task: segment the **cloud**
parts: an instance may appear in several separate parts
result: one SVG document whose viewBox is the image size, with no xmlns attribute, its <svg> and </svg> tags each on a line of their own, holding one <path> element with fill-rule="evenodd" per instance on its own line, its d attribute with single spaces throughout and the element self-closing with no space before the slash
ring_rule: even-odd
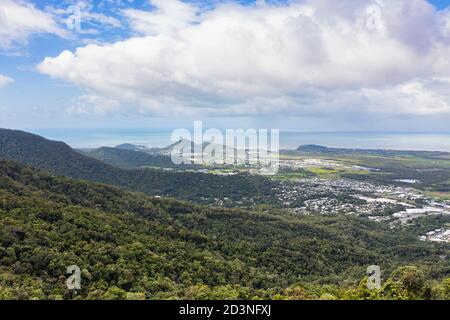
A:
<svg viewBox="0 0 450 320">
<path fill-rule="evenodd" d="M 117 110 L 120 104 L 120 102 L 112 99 L 108 99 L 100 96 L 94 95 L 82 95 L 66 110 L 68 114 L 75 115 L 85 115 L 89 114 L 102 115 L 106 115 L 111 113 Z"/>
<path fill-rule="evenodd" d="M 446 114 L 450 114 L 450 90 L 448 90 L 449 81 L 446 79 L 435 79 L 429 80 L 417 79 L 391 88 L 373 89 L 368 89 L 364 90 L 365 96 L 369 99 L 371 106 L 375 111 L 381 108 L 386 109 L 391 112 L 400 114 L 405 113 L 410 113 L 411 109 L 414 109 L 414 113 L 418 115 Z"/>
<path fill-rule="evenodd" d="M 13 83 L 14 81 L 13 79 L 4 75 L 1 75 L 0 73 L 0 88 L 1 88 Z"/>
<path fill-rule="evenodd" d="M 94 11 L 95 7 L 90 1 L 86 0 L 79 0 L 72 5 L 67 7 L 59 8 L 52 8 L 52 11 L 60 17 L 61 17 L 63 23 L 67 24 L 67 19 L 71 17 L 78 18 L 80 23 L 85 27 L 85 25 L 97 28 L 101 27 L 120 28 L 123 26 L 120 20 L 112 16 L 106 15 L 106 14 Z M 105 4 L 100 3 L 96 6 L 104 9 Z M 79 15 L 78 17 L 75 15 Z M 80 28 L 82 27 L 80 24 Z"/>
<path fill-rule="evenodd" d="M 209 11 L 175 0 L 152 0 L 155 10 L 149 11 L 130 9 L 123 11 L 136 35 L 132 38 L 111 44 L 83 46 L 73 52 L 65 51 L 55 57 L 48 57 L 37 67 L 41 73 L 76 84 L 97 96 L 135 106 L 135 112 L 152 115 L 188 114 L 213 115 L 248 115 L 284 113 L 288 114 L 331 115 L 343 112 L 409 114 L 413 115 L 450 113 L 449 103 L 450 91 L 438 78 L 450 78 L 450 64 L 449 11 L 438 12 L 426 0 L 399 0 L 395 1 L 369 0 L 313 0 L 276 5 L 259 2 L 251 7 L 231 3 L 219 4 Z"/>
<path fill-rule="evenodd" d="M 0 49 L 10 49 L 17 45 L 21 45 L 25 44 L 31 35 L 47 33 L 65 37 L 66 33 L 63 29 L 59 28 L 52 15 L 37 8 L 31 4 L 24 1 L 16 0 L 2 0 L 0 3 Z"/>
<path fill-rule="evenodd" d="M 145 11 L 133 9 L 127 9 L 123 10 L 123 14 L 128 18 L 133 29 L 140 34 L 149 35 L 156 35 L 161 33 L 165 33 L 187 27 L 191 24 L 196 21 L 196 14 L 198 9 L 193 5 L 179 1 L 167 0 L 152 0 L 151 2 L 156 9 L 153 11 Z"/>
</svg>

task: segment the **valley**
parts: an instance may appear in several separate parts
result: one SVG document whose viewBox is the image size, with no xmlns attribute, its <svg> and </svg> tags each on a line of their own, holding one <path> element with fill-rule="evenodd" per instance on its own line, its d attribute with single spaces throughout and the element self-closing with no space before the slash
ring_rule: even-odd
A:
<svg viewBox="0 0 450 320">
<path fill-rule="evenodd" d="M 283 154 L 279 173 L 273 176 L 254 176 L 250 166 L 172 166 L 167 155 L 155 154 L 151 148 L 139 151 L 111 148 L 77 151 L 64 144 L 19 131 L 0 130 L 0 264 L 0 298 L 8 299 L 323 299 L 395 299 L 400 293 L 404 299 L 442 299 L 448 296 L 450 204 L 446 198 L 430 196 L 443 182 L 423 179 L 420 172 L 447 173 L 446 160 L 422 160 L 408 164 L 408 181 L 404 180 L 390 161 L 401 162 L 404 158 L 381 160 L 363 156 L 300 154 L 294 151 Z M 80 265 L 84 285 L 76 297 L 62 283 L 65 266 Z M 378 263 L 386 274 L 385 283 L 378 291 L 370 291 L 363 285 L 366 267 Z M 421 279 L 418 287 L 411 289 L 401 280 L 412 275 Z"/>
<path fill-rule="evenodd" d="M 316 214 L 332 215 L 337 214 L 345 214 L 361 216 L 373 221 L 387 223 L 393 229 L 412 223 L 417 219 L 426 219 L 441 216 L 447 221 L 450 215 L 450 194 L 442 190 L 450 175 L 449 154 L 441 152 L 337 149 L 315 146 L 301 146 L 297 151 L 282 150 L 280 156 L 280 171 L 275 175 L 269 177 L 273 184 L 270 189 L 270 193 L 256 196 L 244 196 L 236 200 L 226 196 L 210 198 L 202 197 L 203 202 L 214 206 L 248 208 L 265 205 L 303 215 Z M 181 173 L 185 172 L 205 174 L 212 176 L 238 176 L 251 173 L 253 166 L 196 165 L 186 166 L 163 165 L 157 166 L 148 159 L 148 163 L 141 163 L 143 168 L 152 164 L 152 169 Z M 154 157 L 166 157 L 166 162 L 170 163 L 170 147 L 163 149 L 166 154 L 162 154 L 160 150 L 127 144 L 128 152 Z M 127 159 L 119 156 L 122 151 L 111 148 L 109 152 L 116 152 L 118 158 Z M 445 232 L 442 241 L 450 243 L 450 238 Z M 431 195 L 441 189 L 438 197 Z M 108 159 L 96 157 L 112 164 Z M 129 160 L 129 164 L 135 163 Z"/>
</svg>

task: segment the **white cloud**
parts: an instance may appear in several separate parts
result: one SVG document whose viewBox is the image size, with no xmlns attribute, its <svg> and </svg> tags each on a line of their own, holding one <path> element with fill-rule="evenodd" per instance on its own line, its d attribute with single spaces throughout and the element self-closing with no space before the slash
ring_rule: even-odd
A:
<svg viewBox="0 0 450 320">
<path fill-rule="evenodd" d="M 81 96 L 66 110 L 68 114 L 77 115 L 93 114 L 100 115 L 106 115 L 111 113 L 117 110 L 120 104 L 120 102 L 112 99 L 108 99 L 100 96 L 87 94 Z"/>
<path fill-rule="evenodd" d="M 78 13 L 80 22 L 83 26 L 82 26 L 84 30 L 86 24 L 95 27 L 107 27 L 118 28 L 122 27 L 122 23 L 117 18 L 100 13 L 94 11 L 94 5 L 90 1 L 86 0 L 80 0 L 75 2 L 75 4 L 71 6 L 58 9 L 53 9 L 55 13 L 62 17 L 63 22 L 67 24 L 67 17 Z"/>
<path fill-rule="evenodd" d="M 364 90 L 364 94 L 369 100 L 374 111 L 384 109 L 393 113 L 410 113 L 412 108 L 416 115 L 429 115 L 443 113 L 450 114 L 450 91 L 448 87 L 448 81 L 436 79 L 430 80 L 417 79 L 391 88 L 373 89 Z"/>
<path fill-rule="evenodd" d="M 155 11 L 145 11 L 133 9 L 127 9 L 123 10 L 124 15 L 128 18 L 133 29 L 138 32 L 145 35 L 156 35 L 187 27 L 192 23 L 196 21 L 196 16 L 197 8 L 193 5 L 178 1 L 168 0 L 152 0 L 151 2 L 155 7 Z"/>
<path fill-rule="evenodd" d="M 9 49 L 17 45 L 21 45 L 27 42 L 30 36 L 34 34 L 42 34 L 46 33 L 55 34 L 59 36 L 65 36 L 66 32 L 60 28 L 59 28 L 52 15 L 37 8 L 31 4 L 20 0 L 0 0 L 0 48 Z"/>
<path fill-rule="evenodd" d="M 0 73 L 0 88 L 4 87 L 14 82 L 15 81 L 11 78 L 4 75 L 1 75 Z"/>
<path fill-rule="evenodd" d="M 281 6 L 261 4 L 248 7 L 235 4 L 220 4 L 214 10 L 204 11 L 176 0 L 153 0 L 156 10 L 150 11 L 124 10 L 138 36 L 127 40 L 105 45 L 89 45 L 79 48 L 75 52 L 65 51 L 58 56 L 46 58 L 37 68 L 43 73 L 71 82 L 89 90 L 97 96 L 136 105 L 136 110 L 141 113 L 158 114 L 253 114 L 282 112 L 296 114 L 323 114 L 340 111 L 421 114 L 450 113 L 449 102 L 450 90 L 432 79 L 450 77 L 450 41 L 448 33 L 449 12 L 438 12 L 425 0 L 372 1 L 368 0 L 313 0 Z"/>
</svg>

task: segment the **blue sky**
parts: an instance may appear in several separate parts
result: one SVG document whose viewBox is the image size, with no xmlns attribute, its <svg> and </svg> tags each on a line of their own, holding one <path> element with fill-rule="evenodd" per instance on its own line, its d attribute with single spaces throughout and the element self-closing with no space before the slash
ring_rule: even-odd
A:
<svg viewBox="0 0 450 320">
<path fill-rule="evenodd" d="M 235 1 L 235 6 L 223 5 L 221 1 L 194 0 L 167 6 L 145 0 L 71 1 L 34 1 L 4 0 L 0 5 L 13 8 L 10 18 L 0 22 L 0 52 L 0 127 L 28 129 L 43 128 L 126 127 L 175 128 L 200 118 L 211 126 L 228 127 L 274 126 L 290 130 L 313 131 L 446 131 L 450 117 L 450 92 L 446 91 L 447 74 L 444 53 L 431 46 L 429 39 L 433 34 L 417 30 L 431 30 L 442 48 L 448 48 L 450 40 L 445 30 L 437 29 L 445 19 L 449 0 L 432 0 L 435 10 L 419 10 L 425 1 L 417 0 L 416 14 L 404 13 L 380 1 L 359 0 L 357 11 L 349 0 L 347 5 L 337 6 L 328 0 L 310 1 L 307 6 L 316 10 L 318 16 L 313 20 L 306 12 L 304 19 L 292 22 L 289 17 L 298 8 L 298 2 L 268 1 L 264 4 L 253 1 Z M 339 52 L 345 43 L 353 43 L 342 30 L 335 34 L 327 28 L 339 17 L 355 30 L 361 27 L 376 27 L 374 32 L 362 31 L 354 36 L 361 41 L 360 46 Z M 68 9 L 77 2 L 82 4 L 81 30 L 68 30 L 65 20 L 73 13 Z M 24 23 L 20 17 L 14 17 L 18 9 L 27 11 L 36 21 Z M 354 49 L 361 60 L 353 66 L 344 56 Z M 238 25 L 245 23 L 245 33 L 220 24 Z M 135 48 L 148 54 L 145 59 L 129 51 Z M 362 23 L 355 12 L 373 15 Z M 373 48 L 367 47 L 372 40 L 362 41 L 362 37 L 375 37 Z M 380 60 L 379 55 L 401 54 L 390 59 Z M 408 60 L 415 71 L 400 64 Z M 76 70 L 68 70 L 64 64 L 69 61 Z M 267 25 L 283 17 L 283 24 Z M 72 53 L 70 59 L 62 59 L 65 51 Z M 430 60 L 441 61 L 439 65 L 428 65 Z M 338 37 L 340 42 L 325 39 L 330 36 Z M 230 40 L 230 29 L 237 33 Z M 271 45 L 278 46 L 279 56 Z M 122 77 L 129 77 L 130 82 L 126 83 Z M 74 51 L 82 47 L 79 55 Z M 263 20 L 269 15 L 273 20 Z M 260 42 L 262 36 L 269 40 Z M 380 68 L 371 67 L 372 62 Z"/>
<path fill-rule="evenodd" d="M 433 0 L 429 2 L 431 3 L 439 9 L 444 9 L 448 7 L 449 5 L 449 1 L 447 0 Z"/>
</svg>

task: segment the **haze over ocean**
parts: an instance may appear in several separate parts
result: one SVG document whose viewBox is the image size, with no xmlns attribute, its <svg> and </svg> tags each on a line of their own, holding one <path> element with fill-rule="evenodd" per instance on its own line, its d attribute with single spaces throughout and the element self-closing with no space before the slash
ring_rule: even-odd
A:
<svg viewBox="0 0 450 320">
<path fill-rule="evenodd" d="M 450 133 L 412 133 L 396 132 L 388 133 L 366 132 L 300 132 L 286 131 L 280 130 L 280 148 L 294 149 L 301 145 L 308 144 L 315 144 L 329 147 L 371 149 L 412 150 L 437 151 L 450 151 Z M 157 130 L 133 128 L 121 129 L 43 129 L 29 130 L 32 132 L 43 136 L 49 139 L 63 141 L 75 148 L 91 148 L 103 146 L 114 146 L 124 143 L 130 143 L 149 146 L 150 147 L 163 147 L 171 144 L 170 137 L 173 130 Z"/>
</svg>

